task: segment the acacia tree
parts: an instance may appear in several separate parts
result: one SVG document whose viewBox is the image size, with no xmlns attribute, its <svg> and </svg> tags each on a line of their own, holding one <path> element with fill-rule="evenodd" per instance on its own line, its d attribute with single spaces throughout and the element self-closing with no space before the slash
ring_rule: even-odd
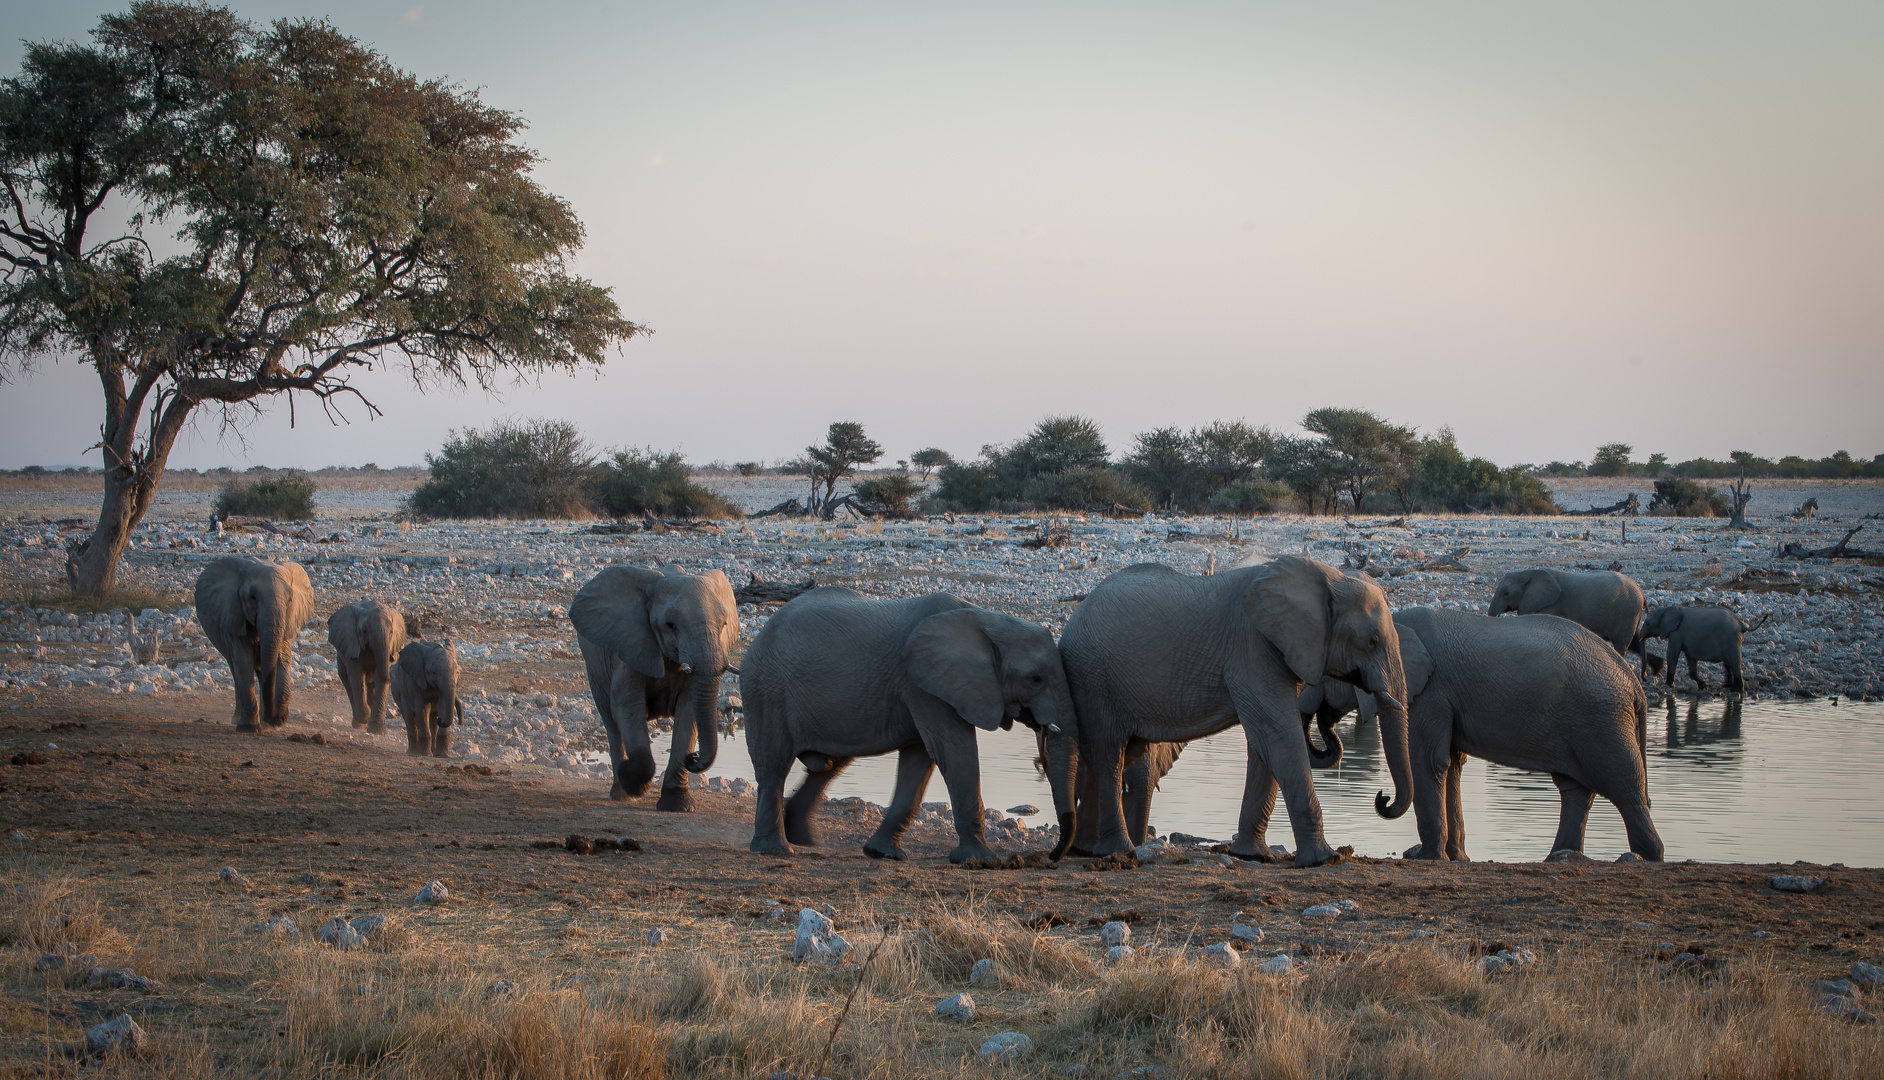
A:
<svg viewBox="0 0 1884 1080">
<path fill-rule="evenodd" d="M 945 450 L 933 446 L 913 452 L 908 460 L 918 473 L 918 478 L 925 482 L 934 471 L 954 462 L 953 456 Z"/>
<path fill-rule="evenodd" d="M 1404 474 L 1415 467 L 1420 448 L 1415 431 L 1392 424 L 1368 410 L 1327 407 L 1307 413 L 1301 427 L 1323 436 L 1341 479 L 1339 486 L 1348 494 L 1354 511 L 1359 513 L 1369 492 L 1384 486 L 1402 493 L 1403 507 L 1411 485 Z"/>
<path fill-rule="evenodd" d="M 880 444 L 867 438 L 862 424 L 855 422 L 834 422 L 828 427 L 826 443 L 822 446 L 807 446 L 803 461 L 810 475 L 812 505 L 810 511 L 823 513 L 826 518 L 833 516 L 836 508 L 833 504 L 836 485 L 859 465 L 871 463 L 879 459 L 883 452 Z"/>
<path fill-rule="evenodd" d="M 418 80 L 324 22 L 300 19 L 256 27 L 223 8 L 145 1 L 100 21 L 89 44 L 31 43 L 19 74 L 0 82 L 0 377 L 29 374 L 40 359 L 74 356 L 96 370 L 102 390 L 103 501 L 95 532 L 70 552 L 67 575 L 77 591 L 108 593 L 126 543 L 152 501 L 176 438 L 205 405 L 217 411 L 224 430 L 240 424 L 277 396 L 311 395 L 333 420 L 346 397 L 378 413 L 350 376 L 391 361 L 422 387 L 444 382 L 492 387 L 500 377 L 599 365 L 610 349 L 647 330 L 623 318 L 608 290 L 569 272 L 565 260 L 580 248 L 584 230 L 569 206 L 530 179 L 537 156 L 516 140 L 524 121 L 451 84 Z M 161 223 L 172 226 L 175 254 L 160 258 L 144 234 Z"/>
</svg>

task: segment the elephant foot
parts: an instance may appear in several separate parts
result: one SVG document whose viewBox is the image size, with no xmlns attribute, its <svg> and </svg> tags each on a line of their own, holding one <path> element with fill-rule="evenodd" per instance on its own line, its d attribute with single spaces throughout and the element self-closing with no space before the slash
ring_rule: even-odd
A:
<svg viewBox="0 0 1884 1080">
<path fill-rule="evenodd" d="M 260 730 L 258 726 L 252 723 L 236 723 L 235 730 L 242 733 L 255 733 Z"/>
<path fill-rule="evenodd" d="M 367 730 L 369 734 L 377 736 L 386 734 L 386 726 L 382 723 L 378 723 L 356 724 L 353 726 L 357 728 L 363 727 Z"/>
<path fill-rule="evenodd" d="M 425 757 L 429 756 L 429 751 L 425 748 L 419 747 L 417 748 L 409 748 L 407 752 L 408 756 L 419 757 Z"/>
<path fill-rule="evenodd" d="M 1239 832 L 1233 838 L 1229 846 L 1229 855 L 1245 861 L 1255 861 L 1265 863 L 1278 862 L 1276 853 L 1264 842 L 1252 842 Z"/>
<path fill-rule="evenodd" d="M 880 845 L 873 839 L 864 845 L 862 849 L 867 856 L 873 859 L 888 859 L 894 861 L 907 861 L 907 854 L 901 847 L 894 844 Z"/>
<path fill-rule="evenodd" d="M 693 808 L 693 799 L 690 791 L 685 788 L 663 788 L 655 809 L 659 811 L 678 812 L 690 812 Z"/>
<path fill-rule="evenodd" d="M 435 750 L 430 753 L 432 757 L 440 759 L 447 759 L 451 757 L 449 751 L 445 750 Z"/>
<path fill-rule="evenodd" d="M 815 847 L 820 845 L 820 840 L 816 831 L 807 820 L 795 822 L 788 817 L 785 823 L 786 842 L 801 847 Z"/>
<path fill-rule="evenodd" d="M 756 853 L 763 853 L 781 855 L 788 855 L 795 854 L 794 849 L 788 844 L 776 838 L 763 838 L 756 835 L 749 845 L 749 850 Z"/>
<path fill-rule="evenodd" d="M 1103 837 L 1096 841 L 1090 854 L 1094 857 L 1102 858 L 1117 853 L 1129 853 L 1135 850 L 1127 837 L 1122 834 L 1111 836 Z"/>
<path fill-rule="evenodd" d="M 1429 854 L 1423 844 L 1415 844 L 1403 853 L 1403 858 L 1410 860 L 1447 861 L 1443 853 L 1436 850 Z"/>
<path fill-rule="evenodd" d="M 1293 864 L 1296 868 L 1302 868 L 1337 863 L 1345 861 L 1345 857 L 1321 840 L 1317 840 L 1311 845 L 1304 845 L 1296 853 Z"/>
<path fill-rule="evenodd" d="M 366 729 L 370 730 L 369 726 L 364 720 L 354 720 L 351 725 L 353 729 Z"/>
<path fill-rule="evenodd" d="M 1003 857 L 979 841 L 970 841 L 961 844 L 948 855 L 949 861 L 953 864 L 959 864 L 972 860 L 984 860 L 990 862 L 1000 862 Z"/>
<path fill-rule="evenodd" d="M 610 801 L 628 801 L 637 797 L 624 790 L 618 785 L 612 786 L 608 796 Z"/>
</svg>

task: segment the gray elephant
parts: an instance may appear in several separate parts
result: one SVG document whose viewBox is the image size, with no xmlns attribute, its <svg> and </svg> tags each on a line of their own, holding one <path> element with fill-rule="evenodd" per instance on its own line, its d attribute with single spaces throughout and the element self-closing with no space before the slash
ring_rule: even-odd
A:
<svg viewBox="0 0 1884 1080">
<path fill-rule="evenodd" d="M 455 720 L 462 721 L 463 707 L 458 692 L 458 662 L 455 646 L 448 640 L 437 642 L 421 640 L 405 644 L 391 673 L 391 690 L 394 701 L 403 718 L 408 738 L 408 755 L 449 758 L 449 728 Z"/>
<path fill-rule="evenodd" d="M 1512 611 L 1520 615 L 1541 614 L 1555 615 L 1580 624 L 1606 640 L 1622 655 L 1630 651 L 1643 653 L 1638 629 L 1647 603 L 1639 585 L 1626 575 L 1611 571 L 1582 572 L 1539 568 L 1508 573 L 1501 577 L 1486 613 L 1495 617 Z M 1652 665 L 1659 671 L 1659 660 Z"/>
<path fill-rule="evenodd" d="M 374 735 L 385 731 L 386 706 L 392 666 L 407 642 L 407 622 L 399 611 L 377 600 L 363 600 L 336 610 L 328 619 L 329 641 L 335 650 L 337 674 L 347 694 L 352 712 L 352 727 L 366 729 Z"/>
<path fill-rule="evenodd" d="M 1673 686 L 1681 656 L 1687 657 L 1690 676 L 1699 688 L 1707 686 L 1698 669 L 1698 661 L 1723 663 L 1725 673 L 1724 688 L 1733 693 L 1745 692 L 1742 671 L 1742 653 L 1744 634 L 1755 625 L 1742 621 L 1732 610 L 1716 606 L 1671 606 L 1658 607 L 1649 613 L 1643 624 L 1643 639 L 1662 638 L 1668 640 L 1665 684 Z M 1645 666 L 1649 655 L 1644 648 Z"/>
<path fill-rule="evenodd" d="M 707 772 L 717 759 L 719 686 L 739 636 L 738 610 L 730 584 L 718 569 L 697 575 L 629 566 L 610 566 L 580 588 L 569 609 L 585 664 L 593 699 L 607 736 L 614 777 L 609 798 L 617 800 L 641 797 L 656 773 L 647 725 L 651 719 L 674 718 L 671 748 L 656 808 L 665 811 L 688 811 L 692 804 L 685 774 Z"/>
<path fill-rule="evenodd" d="M 278 727 L 288 720 L 294 640 L 301 627 L 313 616 L 314 594 L 304 567 L 292 562 L 269 562 L 227 555 L 208 564 L 195 584 L 195 613 L 209 641 L 228 661 L 235 681 L 235 728 L 240 731 L 257 731 L 258 723 Z"/>
<path fill-rule="evenodd" d="M 998 857 L 985 843 L 977 732 L 1011 728 L 1014 721 L 1045 734 L 1043 755 L 1061 836 L 1051 858 L 1063 856 L 1075 833 L 1073 790 L 1079 728 L 1052 633 L 1036 623 L 982 609 L 945 593 L 895 600 L 874 600 L 842 587 L 817 588 L 787 603 L 756 636 L 743 661 L 741 679 L 747 742 L 758 785 L 753 851 L 784 853 L 816 841 L 811 819 L 828 784 L 858 756 L 899 754 L 895 792 L 878 829 L 863 848 L 870 857 L 905 858 L 899 842 L 915 813 L 932 771 L 939 767 L 953 803 L 958 842 L 950 861 Z M 804 784 L 784 803 L 782 792 L 795 759 L 809 770 Z"/>
<path fill-rule="evenodd" d="M 1241 723 L 1251 751 L 1233 855 L 1266 861 L 1276 857 L 1255 830 L 1266 818 L 1279 782 L 1297 842 L 1296 866 L 1318 865 L 1338 857 L 1325 840 L 1296 702 L 1303 682 L 1350 681 L 1382 696 L 1382 738 L 1396 793 L 1377 796 L 1376 811 L 1391 819 L 1404 813 L 1412 799 L 1404 708 L 1405 680 L 1394 626 L 1380 588 L 1308 559 L 1288 557 L 1211 576 L 1189 577 L 1160 564 L 1142 564 L 1118 571 L 1090 591 L 1062 633 L 1061 649 L 1080 722 L 1080 756 L 1094 775 L 1099 818 L 1094 853 L 1104 855 L 1131 849 L 1121 802 L 1122 770 L 1132 748 L 1145 742 L 1187 742 Z"/>
</svg>

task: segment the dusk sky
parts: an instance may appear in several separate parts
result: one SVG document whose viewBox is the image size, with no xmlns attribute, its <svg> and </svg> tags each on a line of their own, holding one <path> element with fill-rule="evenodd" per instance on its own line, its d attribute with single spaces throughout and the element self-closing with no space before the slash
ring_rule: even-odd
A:
<svg viewBox="0 0 1884 1080">
<path fill-rule="evenodd" d="M 232 442 L 207 421 L 173 455 L 172 466 L 415 464 L 454 428 L 505 416 L 572 418 L 598 446 L 681 448 L 693 462 L 789 457 L 839 419 L 861 421 L 895 459 L 930 444 L 967 456 L 1055 412 L 1093 415 L 1117 452 L 1140 430 L 1236 417 L 1286 430 L 1314 406 L 1361 406 L 1428 432 L 1450 424 L 1464 449 L 1505 463 L 1584 459 L 1612 439 L 1673 457 L 1884 452 L 1884 3 L 761 4 L 429 3 L 233 4 L 252 20 L 319 14 L 420 76 L 449 78 L 526 117 L 542 184 L 571 201 L 590 232 L 579 269 L 612 288 L 625 315 L 655 328 L 595 373 L 483 392 L 415 394 L 396 363 L 357 380 L 386 414 L 337 429 L 303 406 L 292 431 L 279 403 Z M 90 369 L 64 361 L 0 388 L 0 466 L 92 464 L 102 406 Z M 114 3 L 3 0 L 0 72 L 17 72 L 20 39 L 80 39 Z"/>
</svg>

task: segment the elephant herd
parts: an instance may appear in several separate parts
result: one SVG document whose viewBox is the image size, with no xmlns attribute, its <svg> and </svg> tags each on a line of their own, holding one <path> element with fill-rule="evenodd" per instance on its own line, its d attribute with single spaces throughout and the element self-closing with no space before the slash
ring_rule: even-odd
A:
<svg viewBox="0 0 1884 1080">
<path fill-rule="evenodd" d="M 581 587 L 569 608 L 613 767 L 611 799 L 639 798 L 656 778 L 648 721 L 675 718 L 657 810 L 691 809 L 687 774 L 709 771 L 718 751 L 718 697 L 724 672 L 739 673 L 757 800 L 752 851 L 783 853 L 817 842 L 813 818 L 830 782 L 858 757 L 897 753 L 895 792 L 864 852 L 875 858 L 904 859 L 900 843 L 937 768 L 955 809 L 955 862 L 996 858 L 985 842 L 977 732 L 1022 726 L 1034 732 L 1060 830 L 1051 858 L 1128 852 L 1145 840 L 1151 795 L 1188 742 L 1240 725 L 1248 743 L 1248 763 L 1232 855 L 1270 863 L 1288 854 L 1265 835 L 1279 790 L 1294 834 L 1294 866 L 1313 866 L 1339 858 L 1325 837 L 1312 772 L 1341 760 L 1336 723 L 1350 711 L 1378 724 L 1393 791 L 1376 795 L 1375 811 L 1392 820 L 1413 809 L 1420 841 L 1409 857 L 1466 860 L 1459 777 L 1467 755 L 1553 776 L 1562 811 L 1552 851 L 1579 851 L 1596 794 L 1618 807 L 1634 854 L 1659 861 L 1664 848 L 1648 812 L 1644 676 L 1664 667 L 1643 643 L 1666 637 L 1668 682 L 1682 657 L 1725 664 L 1729 690 L 1741 688 L 1740 640 L 1748 626 L 1724 608 L 1663 608 L 1647 613 L 1641 588 L 1621 573 L 1530 570 L 1504 575 L 1485 615 L 1425 607 L 1391 611 L 1378 584 L 1306 558 L 1289 556 L 1219 574 L 1192 577 L 1156 563 L 1116 571 L 1085 596 L 1058 640 L 1040 624 L 981 608 L 946 593 L 883 601 L 830 585 L 786 602 L 755 635 L 738 668 L 730 664 L 741 624 L 725 575 L 611 565 Z M 301 567 L 230 557 L 215 561 L 197 582 L 197 616 L 235 674 L 238 730 L 282 723 L 287 716 L 289 645 L 312 611 L 312 591 Z M 422 639 L 392 607 L 366 599 L 333 613 L 328 629 L 357 725 L 383 731 L 387 692 L 406 721 L 410 754 L 447 757 L 447 728 L 458 715 L 456 649 Z M 799 790 L 784 792 L 794 764 L 807 771 Z"/>
</svg>

